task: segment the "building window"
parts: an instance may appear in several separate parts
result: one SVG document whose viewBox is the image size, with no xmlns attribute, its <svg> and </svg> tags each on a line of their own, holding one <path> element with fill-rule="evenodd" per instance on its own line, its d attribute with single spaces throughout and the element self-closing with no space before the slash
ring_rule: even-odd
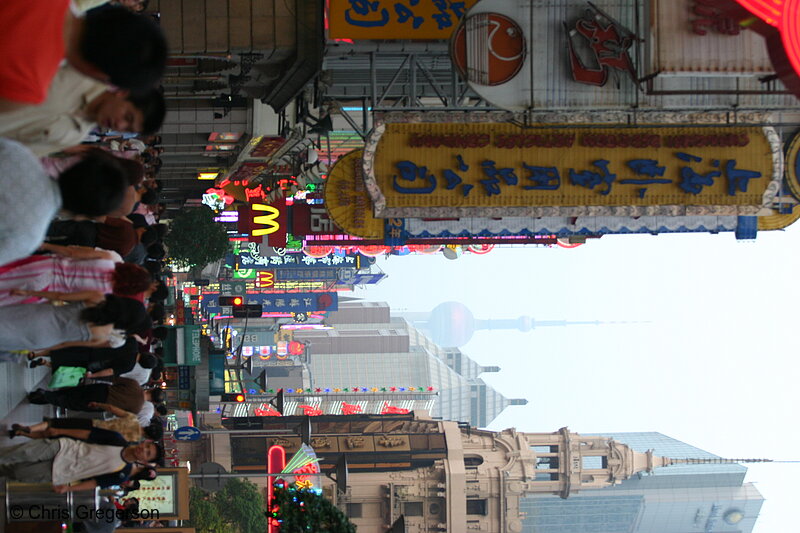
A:
<svg viewBox="0 0 800 533">
<path fill-rule="evenodd" d="M 607 467 L 607 456 L 582 456 L 582 470 L 596 470 L 603 469 Z"/>
<path fill-rule="evenodd" d="M 423 506 L 422 502 L 403 502 L 403 514 L 406 516 L 423 516 Z"/>
<path fill-rule="evenodd" d="M 362 503 L 347 503 L 347 516 L 350 518 L 362 518 Z"/>
<path fill-rule="evenodd" d="M 559 481 L 559 473 L 537 472 L 534 478 L 534 481 Z"/>
<path fill-rule="evenodd" d="M 531 448 L 534 452 L 538 454 L 543 453 L 558 453 L 558 445 L 551 446 L 539 445 L 531 446 Z"/>
<path fill-rule="evenodd" d="M 464 463 L 466 468 L 476 468 L 484 462 L 483 457 L 479 455 L 468 455 L 464 457 Z"/>
<path fill-rule="evenodd" d="M 467 507 L 467 515 L 480 515 L 484 516 L 487 515 L 487 499 L 469 499 L 466 501 Z"/>
<path fill-rule="evenodd" d="M 549 469 L 557 470 L 559 467 L 559 461 L 558 457 L 544 456 L 546 457 L 536 457 L 536 469 L 541 470 L 551 470 Z"/>
</svg>

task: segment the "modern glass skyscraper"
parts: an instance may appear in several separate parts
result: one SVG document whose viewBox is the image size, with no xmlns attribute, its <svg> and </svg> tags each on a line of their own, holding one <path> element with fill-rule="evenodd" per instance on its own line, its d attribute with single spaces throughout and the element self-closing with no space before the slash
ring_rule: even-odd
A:
<svg viewBox="0 0 800 533">
<path fill-rule="evenodd" d="M 764 499 L 752 483 L 744 483 L 746 468 L 738 464 L 698 464 L 694 465 L 678 465 L 657 469 L 651 474 L 640 474 L 615 486 L 596 490 L 583 490 L 565 499 L 549 495 L 528 495 L 520 503 L 525 533 L 751 533 Z M 713 458 L 717 456 L 657 432 L 640 433 L 606 433 L 602 435 L 624 443 L 640 453 L 652 448 L 656 455 L 678 458 Z"/>
</svg>

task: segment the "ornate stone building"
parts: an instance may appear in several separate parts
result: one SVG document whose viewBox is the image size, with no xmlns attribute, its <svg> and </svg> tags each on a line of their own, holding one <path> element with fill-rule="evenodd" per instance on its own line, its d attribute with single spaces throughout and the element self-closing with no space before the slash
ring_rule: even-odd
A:
<svg viewBox="0 0 800 533">
<path fill-rule="evenodd" d="M 344 510 L 362 533 L 383 533 L 392 526 L 409 533 L 443 531 L 462 533 L 472 531 L 520 533 L 524 531 L 524 515 L 520 504 L 530 495 L 553 495 L 568 498 L 584 490 L 601 489 L 619 484 L 632 477 L 685 460 L 659 457 L 649 452 L 638 452 L 626 445 L 604 436 L 583 436 L 563 428 L 551 433 L 522 433 L 512 429 L 496 432 L 475 429 L 455 422 L 430 420 L 424 412 L 404 415 L 311 416 L 311 440 L 324 472 L 332 472 L 343 454 L 348 464 L 347 492 L 339 492 L 330 480 L 324 479 L 323 486 L 327 496 Z M 299 428 L 305 417 L 261 418 L 223 419 L 221 424 L 234 430 L 243 428 L 273 430 L 268 435 L 214 434 L 209 452 L 214 460 L 235 472 L 257 476 L 264 472 L 267 448 L 276 444 L 286 447 L 287 457 L 300 448 Z M 254 476 L 253 480 L 265 484 L 266 478 Z M 275 434 L 276 429 L 285 429 L 285 435 Z"/>
</svg>

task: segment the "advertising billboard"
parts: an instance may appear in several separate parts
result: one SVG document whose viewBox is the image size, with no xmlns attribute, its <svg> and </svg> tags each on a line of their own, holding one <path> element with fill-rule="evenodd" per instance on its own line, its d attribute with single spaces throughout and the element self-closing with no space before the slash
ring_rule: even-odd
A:
<svg viewBox="0 0 800 533">
<path fill-rule="evenodd" d="M 637 127 L 594 125 L 545 125 L 527 128 L 508 123 L 389 123 L 376 126 L 363 154 L 366 188 L 371 195 L 377 216 L 426 218 L 536 216 L 754 215 L 771 204 L 780 187 L 784 162 L 777 135 L 771 128 L 692 125 L 656 125 Z"/>
<path fill-rule="evenodd" d="M 477 0 L 329 0 L 328 25 L 329 37 L 333 39 L 365 39 L 440 40 L 448 38 L 459 20 Z"/>
<path fill-rule="evenodd" d="M 369 195 L 366 190 L 362 167 L 362 151 L 356 150 L 345 155 L 338 160 L 330 172 L 324 190 L 325 203 L 331 220 L 350 235 L 370 239 L 378 239 L 384 237 L 384 222 L 372 216 L 372 203 Z"/>
</svg>

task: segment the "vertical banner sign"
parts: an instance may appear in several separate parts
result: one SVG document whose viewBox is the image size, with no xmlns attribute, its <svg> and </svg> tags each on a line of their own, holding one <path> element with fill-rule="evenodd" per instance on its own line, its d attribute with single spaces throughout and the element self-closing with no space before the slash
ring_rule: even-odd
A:
<svg viewBox="0 0 800 533">
<path fill-rule="evenodd" d="M 253 242 L 249 247 L 241 250 L 235 257 L 235 270 L 251 269 L 256 270 L 270 270 L 275 271 L 287 269 L 327 269 L 343 267 L 358 267 L 358 254 L 350 253 L 343 256 L 333 255 L 317 258 L 303 254 L 293 253 L 288 253 L 282 256 L 265 256 L 260 254 L 257 246 Z M 277 279 L 287 279 L 282 276 Z"/>
<path fill-rule="evenodd" d="M 338 292 L 280 292 L 260 294 L 247 294 L 245 305 L 261 305 L 263 313 L 306 313 L 320 311 L 338 311 Z M 201 307 L 209 313 L 222 313 L 222 308 L 219 304 L 217 295 L 209 295 L 201 301 Z M 184 364 L 198 364 L 199 360 L 195 363 L 189 362 Z"/>
</svg>

